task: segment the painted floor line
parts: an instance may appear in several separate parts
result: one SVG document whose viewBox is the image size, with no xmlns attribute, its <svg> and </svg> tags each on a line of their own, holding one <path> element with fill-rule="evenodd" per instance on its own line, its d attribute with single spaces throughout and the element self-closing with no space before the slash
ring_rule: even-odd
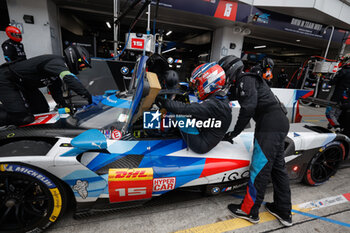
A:
<svg viewBox="0 0 350 233">
<path fill-rule="evenodd" d="M 306 202 L 298 205 L 293 205 L 292 210 L 292 214 L 300 214 L 307 215 L 309 217 L 325 221 L 344 226 L 348 227 L 350 224 L 322 217 L 307 213 L 306 212 L 317 209 L 331 206 L 347 202 L 350 202 L 350 193 L 346 193 L 346 194 L 329 197 L 318 200 Z M 216 222 L 217 223 L 208 224 L 178 231 L 175 233 L 220 233 L 234 230 L 254 225 L 246 220 L 232 217 L 232 219 Z M 276 220 L 276 218 L 267 212 L 263 212 L 259 214 L 260 219 L 260 223 Z M 233 194 L 233 196 L 237 198 L 242 199 L 243 197 L 239 195 Z"/>
<path fill-rule="evenodd" d="M 314 214 L 306 213 L 301 211 L 295 210 L 291 210 L 295 213 L 303 215 L 308 217 L 317 219 L 329 222 L 335 224 L 343 226 L 348 227 L 350 228 L 350 224 L 348 223 L 343 222 L 339 221 L 324 217 L 315 215 Z"/>
</svg>

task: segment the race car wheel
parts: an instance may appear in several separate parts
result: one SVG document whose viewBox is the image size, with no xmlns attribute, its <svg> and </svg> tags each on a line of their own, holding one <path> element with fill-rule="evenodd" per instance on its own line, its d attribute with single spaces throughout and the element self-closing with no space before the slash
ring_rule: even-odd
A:
<svg viewBox="0 0 350 233">
<path fill-rule="evenodd" d="M 340 142 L 335 141 L 330 143 L 320 150 L 313 158 L 307 168 L 306 173 L 304 177 L 304 182 L 312 186 L 320 185 L 328 180 L 332 176 L 336 173 L 338 169 L 340 164 L 344 159 L 346 154 L 344 145 Z"/>
<path fill-rule="evenodd" d="M 41 232 L 47 228 L 59 218 L 63 214 L 66 203 L 66 196 L 63 187 L 58 180 L 40 169 L 25 164 L 13 163 L 4 164 L 0 162 L 0 233 L 8 233 Z"/>
</svg>

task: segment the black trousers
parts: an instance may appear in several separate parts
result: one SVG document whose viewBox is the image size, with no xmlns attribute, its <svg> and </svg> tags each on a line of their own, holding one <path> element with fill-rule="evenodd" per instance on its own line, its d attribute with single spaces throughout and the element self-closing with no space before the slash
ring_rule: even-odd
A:
<svg viewBox="0 0 350 233">
<path fill-rule="evenodd" d="M 12 124 L 21 125 L 21 119 L 23 119 L 27 116 L 31 116 L 33 114 L 44 113 L 49 111 L 49 107 L 47 102 L 44 96 L 38 88 L 32 87 L 29 85 L 22 84 L 16 81 L 7 67 L 5 67 L 0 69 L 0 100 L 3 106 L 3 110 L 8 114 L 3 120 L 3 124 Z"/>
<path fill-rule="evenodd" d="M 343 128 L 343 132 L 341 132 L 349 137 L 350 137 L 350 109 L 343 109 L 341 113 L 338 120 L 340 124 L 341 128 Z"/>
<path fill-rule="evenodd" d="M 291 211 L 291 195 L 288 175 L 285 167 L 284 154 L 284 141 L 287 135 L 289 128 L 289 122 L 287 118 L 280 109 L 274 109 L 276 110 L 261 114 L 256 120 L 256 124 L 254 144 L 254 150 L 250 167 L 250 179 L 248 183 L 246 195 L 242 203 L 241 209 L 245 212 L 254 216 L 258 215 L 261 204 L 264 198 L 266 188 L 271 178 L 274 191 L 274 202 L 280 210 L 289 214 Z"/>
</svg>

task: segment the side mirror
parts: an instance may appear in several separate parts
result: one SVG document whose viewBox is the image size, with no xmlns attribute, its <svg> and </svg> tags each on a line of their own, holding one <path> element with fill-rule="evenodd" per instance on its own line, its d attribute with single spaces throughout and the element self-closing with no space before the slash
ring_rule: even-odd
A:
<svg viewBox="0 0 350 233">
<path fill-rule="evenodd" d="M 81 134 L 76 137 L 71 141 L 71 145 L 76 148 L 83 150 L 100 150 L 107 149 L 107 142 L 105 137 L 99 130 L 95 129 L 90 129 Z"/>
</svg>

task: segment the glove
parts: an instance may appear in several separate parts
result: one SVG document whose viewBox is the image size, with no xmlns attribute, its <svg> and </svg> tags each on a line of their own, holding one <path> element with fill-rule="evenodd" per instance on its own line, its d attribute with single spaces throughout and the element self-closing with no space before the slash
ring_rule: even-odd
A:
<svg viewBox="0 0 350 233">
<path fill-rule="evenodd" d="M 231 143 L 232 145 L 234 141 L 233 142 L 233 138 L 234 138 L 238 135 L 234 135 L 233 132 L 230 132 L 226 134 L 225 135 L 223 139 L 223 141 L 227 141 Z"/>
<path fill-rule="evenodd" d="M 161 109 L 161 108 L 165 108 L 164 107 L 166 100 L 163 96 L 158 95 L 155 100 L 155 104 Z"/>
</svg>

